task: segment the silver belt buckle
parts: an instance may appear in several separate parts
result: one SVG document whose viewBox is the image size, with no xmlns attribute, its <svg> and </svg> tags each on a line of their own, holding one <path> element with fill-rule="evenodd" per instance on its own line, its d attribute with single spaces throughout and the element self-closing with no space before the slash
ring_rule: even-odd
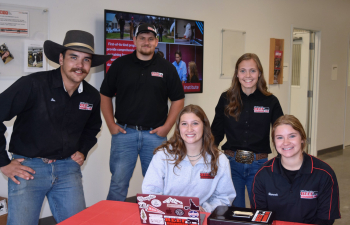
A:
<svg viewBox="0 0 350 225">
<path fill-rule="evenodd" d="M 235 158 L 236 162 L 242 163 L 245 164 L 252 164 L 252 163 L 254 160 L 254 153 L 250 151 L 242 150 L 237 150 L 236 152 L 236 156 Z"/>
</svg>

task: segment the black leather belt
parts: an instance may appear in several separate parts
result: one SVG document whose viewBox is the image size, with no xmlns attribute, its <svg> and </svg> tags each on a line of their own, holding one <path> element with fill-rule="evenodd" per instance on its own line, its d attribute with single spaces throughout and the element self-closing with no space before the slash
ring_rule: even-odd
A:
<svg viewBox="0 0 350 225">
<path fill-rule="evenodd" d="M 153 128 L 149 127 L 134 125 L 132 125 L 118 122 L 118 124 L 122 125 L 123 126 L 127 125 L 126 126 L 126 127 L 140 131 L 146 130 L 150 130 Z"/>
</svg>

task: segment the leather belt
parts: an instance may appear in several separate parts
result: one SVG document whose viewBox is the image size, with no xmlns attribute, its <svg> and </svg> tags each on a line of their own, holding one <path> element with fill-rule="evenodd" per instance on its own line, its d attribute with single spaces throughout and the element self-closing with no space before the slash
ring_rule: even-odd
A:
<svg viewBox="0 0 350 225">
<path fill-rule="evenodd" d="M 125 126 L 126 124 L 126 127 L 140 131 L 147 130 L 152 130 L 152 128 L 150 127 L 141 126 L 135 125 L 131 125 L 123 123 L 118 122 L 120 125 Z"/>
<path fill-rule="evenodd" d="M 231 151 L 233 150 L 224 150 L 224 153 L 229 156 L 234 157 L 236 161 L 237 162 L 245 164 L 251 164 L 254 160 L 254 153 L 255 155 L 256 160 L 259 160 L 264 159 L 268 157 L 268 154 L 266 153 L 255 153 L 251 151 L 241 150 Z M 236 156 L 235 154 L 236 151 Z"/>
<path fill-rule="evenodd" d="M 39 157 L 35 157 L 38 158 L 42 159 L 42 161 L 46 164 L 50 164 L 57 161 L 55 160 L 57 159 L 51 159 Z"/>
</svg>

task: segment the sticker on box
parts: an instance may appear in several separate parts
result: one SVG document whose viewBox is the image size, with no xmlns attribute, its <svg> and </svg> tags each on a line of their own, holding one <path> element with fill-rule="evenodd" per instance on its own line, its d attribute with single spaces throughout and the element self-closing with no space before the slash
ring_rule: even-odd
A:
<svg viewBox="0 0 350 225">
<path fill-rule="evenodd" d="M 156 198 L 156 196 L 154 195 L 150 195 L 146 197 L 139 196 L 138 195 L 137 200 L 141 202 L 144 201 L 149 201 Z"/>
<path fill-rule="evenodd" d="M 150 205 L 148 205 L 148 207 L 146 209 L 147 212 L 157 213 L 162 214 L 166 214 L 164 212 Z"/>
<path fill-rule="evenodd" d="M 144 208 L 144 209 L 148 207 L 149 204 L 147 204 L 144 202 L 138 202 L 139 206 L 139 208 Z"/>
<path fill-rule="evenodd" d="M 199 206 L 195 205 L 195 204 L 192 200 L 192 199 L 189 200 L 190 206 L 185 206 L 184 209 L 189 210 L 200 210 Z"/>
<path fill-rule="evenodd" d="M 164 219 L 162 215 L 156 214 L 149 214 L 149 223 L 152 224 L 164 224 Z"/>
<path fill-rule="evenodd" d="M 171 197 L 168 198 L 162 202 L 164 203 L 168 203 L 177 204 L 181 204 L 182 206 L 183 202 Z"/>
<path fill-rule="evenodd" d="M 146 223 L 147 221 L 147 215 L 144 210 L 143 208 L 140 213 L 140 218 L 142 219 L 143 223 Z"/>
<path fill-rule="evenodd" d="M 181 216 L 185 215 L 184 214 L 184 211 L 181 209 L 177 209 L 174 211 L 176 215 Z"/>
<path fill-rule="evenodd" d="M 254 222 L 259 222 L 266 223 L 268 222 L 270 217 L 272 213 L 271 211 L 267 211 L 257 210 L 252 220 Z"/>
<path fill-rule="evenodd" d="M 160 207 L 162 203 L 161 202 L 160 200 L 156 199 L 155 199 L 151 201 L 151 204 L 156 207 Z"/>
<path fill-rule="evenodd" d="M 190 217 L 199 217 L 199 213 L 196 211 L 189 211 L 188 214 Z"/>
<path fill-rule="evenodd" d="M 199 224 L 199 218 L 184 217 L 176 216 L 164 216 L 164 220 L 166 224 L 176 224 L 181 225 L 181 224 L 185 225 L 190 224 Z"/>
</svg>

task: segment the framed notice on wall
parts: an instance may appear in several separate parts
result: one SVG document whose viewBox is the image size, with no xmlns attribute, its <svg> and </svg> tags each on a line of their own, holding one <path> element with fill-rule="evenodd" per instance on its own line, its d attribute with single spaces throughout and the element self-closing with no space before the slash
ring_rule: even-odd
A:
<svg viewBox="0 0 350 225">
<path fill-rule="evenodd" d="M 28 6 L 7 4 L 0 3 L 0 46 L 6 46 L 6 49 L 11 55 L 6 57 L 6 64 L 1 62 L 0 63 L 0 79 L 17 79 L 30 73 L 38 71 L 47 70 L 47 65 L 45 60 L 45 56 L 42 56 L 42 50 L 40 51 L 43 42 L 48 39 L 48 9 L 44 8 Z M 35 48 L 30 48 L 30 45 L 35 43 Z M 4 48 L 0 48 L 0 51 L 6 50 Z"/>
<path fill-rule="evenodd" d="M 21 36 L 28 37 L 29 33 L 29 13 L 28 11 L 16 10 L 8 10 L 4 8 L 0 8 L 0 35 L 17 36 Z"/>
</svg>

